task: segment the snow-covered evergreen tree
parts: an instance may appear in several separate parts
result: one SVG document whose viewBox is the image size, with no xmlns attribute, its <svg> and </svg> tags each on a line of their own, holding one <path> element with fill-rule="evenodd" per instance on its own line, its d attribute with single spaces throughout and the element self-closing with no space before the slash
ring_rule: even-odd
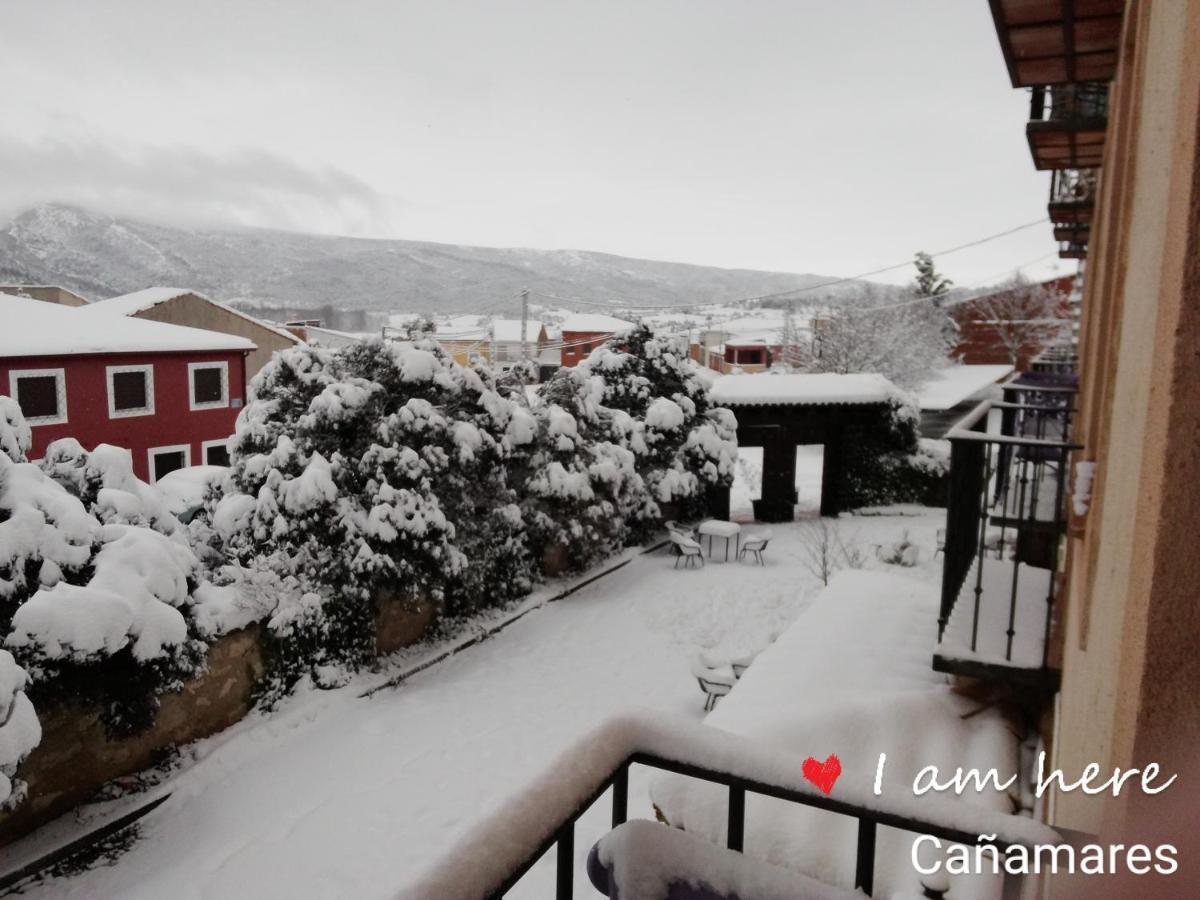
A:
<svg viewBox="0 0 1200 900">
<path fill-rule="evenodd" d="M 679 517 L 688 518 L 703 514 L 710 488 L 731 485 L 736 461 L 735 419 L 730 411 L 711 405 L 704 373 L 687 357 L 686 346 L 677 339 L 656 335 L 643 325 L 595 350 L 579 368 L 585 373 L 597 377 L 603 386 L 596 399 L 599 405 L 614 411 L 614 423 L 628 433 L 624 445 L 634 453 L 638 469 L 655 504 L 671 504 Z"/>
<path fill-rule="evenodd" d="M 523 460 L 522 475 L 527 539 L 536 558 L 555 552 L 564 553 L 569 569 L 581 570 L 620 549 L 630 539 L 632 525 L 649 521 L 655 511 L 627 444 L 635 441 L 633 421 L 626 413 L 615 413 L 598 405 L 603 384 L 580 368 L 563 368 L 542 388 L 541 401 L 533 410 L 537 425 L 537 440 Z"/>
<path fill-rule="evenodd" d="M 458 367 L 433 342 L 385 343 L 374 341 L 333 351 L 299 347 L 277 356 L 254 381 L 254 399 L 240 415 L 232 450 L 229 491 L 211 507 L 212 526 L 243 573 L 276 573 L 282 581 L 268 625 L 276 639 L 278 687 L 284 691 L 306 672 L 334 666 L 354 668 L 370 655 L 373 643 L 371 604 L 380 592 L 437 603 L 443 614 L 459 615 L 506 601 L 529 590 L 531 569 L 517 494 L 508 482 L 505 461 L 515 449 L 533 440 L 536 425 L 528 411 L 497 393 L 477 372 Z"/>
</svg>

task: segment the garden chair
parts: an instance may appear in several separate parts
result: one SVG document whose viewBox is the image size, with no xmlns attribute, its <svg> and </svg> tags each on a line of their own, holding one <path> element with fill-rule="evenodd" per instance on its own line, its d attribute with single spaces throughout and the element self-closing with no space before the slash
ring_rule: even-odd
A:
<svg viewBox="0 0 1200 900">
<path fill-rule="evenodd" d="M 764 566 L 763 555 L 773 535 L 770 530 L 765 530 L 747 536 L 742 542 L 739 554 L 739 560 L 743 560 L 747 553 L 753 554 L 758 564 Z"/>
<path fill-rule="evenodd" d="M 731 691 L 737 679 L 731 666 L 727 664 L 718 666 L 707 665 L 705 659 L 702 655 L 693 660 L 692 667 L 692 672 L 706 698 L 704 709 L 707 712 L 712 710 L 719 699 Z"/>
<path fill-rule="evenodd" d="M 946 529 L 942 528 L 937 530 L 936 535 L 936 547 L 934 555 L 934 559 L 939 553 L 945 556 Z"/>
<path fill-rule="evenodd" d="M 679 562 L 683 560 L 686 568 L 691 568 L 698 559 L 701 568 L 705 564 L 701 546 L 696 540 L 672 530 L 669 535 L 676 558 L 673 568 L 678 568 Z"/>
</svg>

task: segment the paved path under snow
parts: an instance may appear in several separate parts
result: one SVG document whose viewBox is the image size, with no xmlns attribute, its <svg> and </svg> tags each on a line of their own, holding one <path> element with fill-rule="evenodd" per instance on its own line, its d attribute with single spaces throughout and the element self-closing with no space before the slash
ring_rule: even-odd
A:
<svg viewBox="0 0 1200 900">
<path fill-rule="evenodd" d="M 197 746 L 202 759 L 178 777 L 172 798 L 144 822 L 141 839 L 111 866 L 45 882 L 29 891 L 34 896 L 219 898 L 242 897 L 389 897 L 413 879 L 473 823 L 529 784 L 557 753 L 608 715 L 639 706 L 702 717 L 703 698 L 689 672 L 690 658 L 701 645 L 737 651 L 765 643 L 799 614 L 816 580 L 799 562 L 801 525 L 778 528 L 764 568 L 732 563 L 676 572 L 664 552 L 645 556 L 560 602 L 533 612 L 499 635 L 371 699 L 359 699 L 362 681 L 341 690 L 300 695 L 271 717 L 257 717 Z M 854 518 L 842 526 L 864 546 L 908 532 L 929 558 L 941 516 L 933 513 L 915 518 Z M 580 859 L 604 829 L 606 812 L 587 819 L 576 839 Z M 551 872 L 541 865 L 512 897 L 545 896 Z M 635 777 L 631 790 L 631 816 L 649 816 L 645 783 Z"/>
</svg>

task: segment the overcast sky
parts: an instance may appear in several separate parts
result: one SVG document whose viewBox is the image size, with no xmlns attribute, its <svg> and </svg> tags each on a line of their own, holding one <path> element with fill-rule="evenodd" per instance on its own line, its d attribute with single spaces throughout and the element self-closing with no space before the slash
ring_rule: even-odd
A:
<svg viewBox="0 0 1200 900">
<path fill-rule="evenodd" d="M 615 0 L 525 2 L 361 0 L 212 0 L 184 3 L 171 0 L 5 0 L 0 38 L 0 216 L 50 199 L 170 223 L 243 224 L 322 232 L 490 245 L 586 249 L 712 265 L 850 275 L 999 232 L 1044 216 L 1048 178 L 1034 171 L 1024 137 L 1027 95 L 1010 87 L 985 0 Z M 1049 274 L 1058 263 L 1048 223 L 943 259 L 940 266 L 962 285 L 996 280 L 1019 264 L 1031 275 Z"/>
</svg>

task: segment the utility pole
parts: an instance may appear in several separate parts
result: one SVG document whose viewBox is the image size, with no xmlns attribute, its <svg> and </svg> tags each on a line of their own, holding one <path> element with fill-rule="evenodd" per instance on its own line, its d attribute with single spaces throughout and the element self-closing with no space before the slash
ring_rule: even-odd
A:
<svg viewBox="0 0 1200 900">
<path fill-rule="evenodd" d="M 527 338 L 528 310 L 529 290 L 526 288 L 521 291 L 521 299 L 522 307 L 521 311 L 520 338 L 520 366 L 522 371 L 521 378 L 525 378 L 524 370 L 527 357 Z"/>
</svg>

